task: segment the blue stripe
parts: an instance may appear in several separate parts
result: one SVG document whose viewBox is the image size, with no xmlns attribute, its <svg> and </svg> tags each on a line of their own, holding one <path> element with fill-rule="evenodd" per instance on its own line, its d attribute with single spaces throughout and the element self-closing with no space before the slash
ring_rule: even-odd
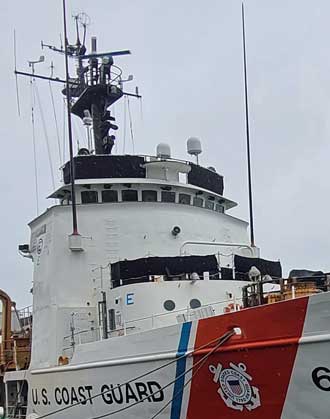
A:
<svg viewBox="0 0 330 419">
<path fill-rule="evenodd" d="M 176 379 L 173 392 L 173 399 L 171 409 L 171 419 L 180 419 L 185 378 L 184 374 L 186 369 L 186 357 L 177 360 L 176 371 Z M 191 322 L 187 322 L 182 325 L 181 335 L 178 349 L 177 356 L 179 357 L 185 354 L 188 346 L 191 329 Z"/>
</svg>

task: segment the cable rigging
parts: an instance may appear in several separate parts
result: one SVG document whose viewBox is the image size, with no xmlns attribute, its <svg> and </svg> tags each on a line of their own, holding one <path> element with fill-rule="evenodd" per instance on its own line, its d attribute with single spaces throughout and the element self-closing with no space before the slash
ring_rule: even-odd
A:
<svg viewBox="0 0 330 419">
<path fill-rule="evenodd" d="M 63 145 L 62 149 L 63 153 L 62 161 L 63 163 L 65 162 L 65 158 L 66 142 L 66 107 L 65 99 L 63 96 Z"/>
<path fill-rule="evenodd" d="M 197 373 L 211 355 L 224 343 L 232 336 L 236 333 L 232 330 L 232 331 L 228 332 L 221 337 L 219 343 L 209 352 L 198 361 L 191 367 L 178 376 L 173 380 L 158 390 L 152 393 L 138 401 L 132 404 L 108 413 L 93 417 L 88 419 L 100 419 L 111 416 L 124 411 L 146 400 L 150 397 L 155 395 L 169 387 L 181 378 L 198 366 L 200 366 L 195 372 Z M 181 393 L 182 389 L 163 407 L 160 411 L 156 413 L 157 414 L 150 419 L 152 419 L 158 416 L 172 401 L 176 397 Z M 185 387 L 190 381 L 183 386 Z M 194 373 L 191 378 L 192 380 Z"/>
<path fill-rule="evenodd" d="M 34 83 L 35 81 L 31 76 L 30 81 L 30 85 L 31 107 L 31 116 L 32 130 L 33 152 L 34 169 L 35 183 L 36 206 L 36 210 L 38 216 L 39 213 L 39 192 L 38 177 L 37 162 L 36 145 L 35 124 L 35 118 L 34 114 L 35 104 Z"/>
<path fill-rule="evenodd" d="M 49 139 L 48 133 L 43 111 L 40 98 L 38 87 L 37 83 L 35 81 L 35 88 L 36 96 L 40 113 L 43 129 L 46 142 L 48 157 L 50 168 L 52 183 L 53 189 L 55 189 L 55 180 L 51 153 Z"/>
<path fill-rule="evenodd" d="M 212 354 L 216 352 L 219 347 L 221 346 L 232 337 L 235 333 L 233 330 L 231 330 L 221 338 L 216 346 L 202 358 L 199 362 L 194 365 L 186 372 L 185 371 L 185 375 L 191 370 L 193 370 L 198 364 L 198 367 L 192 374 L 188 381 L 184 384 L 182 389 L 176 392 L 174 396 L 154 415 L 149 419 L 155 419 L 161 413 L 178 397 L 182 394 L 185 387 L 191 382 L 194 377 L 205 364 L 207 360 Z"/>
<path fill-rule="evenodd" d="M 217 345 L 200 360 L 182 374 L 177 377 L 169 383 L 158 390 L 150 394 L 146 397 L 130 405 L 113 412 L 108 413 L 100 416 L 89 418 L 92 419 L 100 419 L 104 417 L 113 415 L 136 405 L 142 402 L 152 396 L 167 388 L 192 370 L 197 366 L 206 358 L 218 350 L 218 348 L 228 341 L 235 333 L 234 328 L 221 336 L 211 340 L 208 342 L 182 355 L 176 357 L 170 361 L 160 366 L 146 372 L 129 380 L 128 381 L 113 387 L 113 390 L 119 389 L 124 386 L 161 370 L 185 358 L 192 356 L 202 350 L 217 342 Z M 94 395 L 83 400 L 45 414 L 38 417 L 38 419 L 42 419 L 67 410 L 99 397 L 108 393 L 109 389 Z"/>
<path fill-rule="evenodd" d="M 134 142 L 133 127 L 132 118 L 130 108 L 130 104 L 129 97 L 127 97 L 127 106 L 129 119 L 130 135 L 131 133 L 132 149 L 134 155 L 135 153 L 135 146 Z"/>
<path fill-rule="evenodd" d="M 123 124 L 123 150 L 122 154 L 125 154 L 126 142 L 126 125 L 127 117 L 126 102 L 127 98 L 125 95 L 123 103 L 124 107 Z"/>
<path fill-rule="evenodd" d="M 54 99 L 53 91 L 50 80 L 48 81 L 49 87 L 51 100 L 53 112 L 54 119 L 56 131 L 57 141 L 58 146 L 59 160 L 61 166 L 62 164 L 62 157 L 60 141 L 59 129 L 56 111 Z M 53 69 L 54 71 L 53 61 L 51 64 L 51 77 L 53 77 Z"/>
</svg>

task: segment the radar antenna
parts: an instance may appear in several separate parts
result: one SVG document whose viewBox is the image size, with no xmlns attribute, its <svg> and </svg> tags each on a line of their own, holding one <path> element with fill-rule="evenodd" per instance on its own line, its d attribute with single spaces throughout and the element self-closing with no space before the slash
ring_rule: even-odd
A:
<svg viewBox="0 0 330 419">
<path fill-rule="evenodd" d="M 115 137 L 110 130 L 115 131 L 119 128 L 114 123 L 115 119 L 109 109 L 121 96 L 142 98 L 137 89 L 135 93 L 123 92 L 123 85 L 134 78 L 130 75 L 127 79 L 122 79 L 122 70 L 114 64 L 114 57 L 130 54 L 130 50 L 122 50 L 97 53 L 97 38 L 92 37 L 91 53 L 87 54 L 86 41 L 87 28 L 90 23 L 89 17 L 84 13 L 79 13 L 73 16 L 76 32 L 76 40 L 74 44 L 69 43 L 67 35 L 66 0 L 62 0 L 63 15 L 64 37 L 59 48 L 41 41 L 41 48 L 50 50 L 65 55 L 65 79 L 53 75 L 53 67 L 50 77 L 40 74 L 35 74 L 35 65 L 46 60 L 42 54 L 37 61 L 29 61 L 30 72 L 17 71 L 15 64 L 15 75 L 23 75 L 35 79 L 39 79 L 62 83 L 65 83 L 65 88 L 61 91 L 66 98 L 70 156 L 71 190 L 72 212 L 73 231 L 72 235 L 74 240 L 79 237 L 77 222 L 77 214 L 76 210 L 72 129 L 71 114 L 80 117 L 87 130 L 89 146 L 91 141 L 90 130 L 93 130 L 95 154 L 111 154 L 115 141 Z M 69 58 L 77 59 L 77 74 L 73 77 L 69 76 Z M 134 140 L 131 127 L 132 142 Z M 78 244 L 75 248 L 81 250 Z"/>
</svg>

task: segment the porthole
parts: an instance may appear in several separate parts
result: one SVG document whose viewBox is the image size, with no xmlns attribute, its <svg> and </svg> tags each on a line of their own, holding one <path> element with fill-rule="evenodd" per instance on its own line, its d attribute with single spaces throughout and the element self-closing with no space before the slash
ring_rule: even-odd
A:
<svg viewBox="0 0 330 419">
<path fill-rule="evenodd" d="M 196 309 L 200 307 L 201 307 L 201 303 L 200 300 L 196 299 L 192 299 L 191 301 L 190 299 L 190 308 L 192 309 Z"/>
<path fill-rule="evenodd" d="M 165 310 L 169 311 L 173 311 L 175 308 L 175 302 L 172 300 L 166 300 L 163 305 L 165 309 Z"/>
</svg>

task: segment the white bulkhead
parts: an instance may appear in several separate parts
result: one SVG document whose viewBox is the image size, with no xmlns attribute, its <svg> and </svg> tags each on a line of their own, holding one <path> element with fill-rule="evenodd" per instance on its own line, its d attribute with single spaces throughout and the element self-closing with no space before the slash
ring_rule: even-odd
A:
<svg viewBox="0 0 330 419">
<path fill-rule="evenodd" d="M 117 326 L 123 325 L 116 333 L 131 333 L 182 321 L 192 315 L 190 309 L 212 304 L 213 313 L 222 312 L 229 299 L 240 298 L 242 282 L 236 281 L 213 280 L 205 273 L 204 278 L 181 281 L 165 281 L 160 277 L 148 282 L 131 284 L 114 287 L 111 278 L 110 264 L 120 261 L 157 256 L 207 255 L 216 254 L 221 266 L 230 266 L 233 252 L 250 256 L 257 255 L 257 250 L 248 247 L 247 223 L 225 213 L 234 203 L 213 192 L 189 184 L 183 175 L 189 172 L 189 164 L 176 161 L 150 161 L 146 166 L 146 178 L 94 179 L 76 180 L 76 192 L 79 232 L 81 236 L 82 251 L 70 251 L 68 237 L 71 230 L 71 207 L 69 203 L 69 187 L 65 185 L 53 194 L 60 202 L 30 223 L 31 237 L 30 249 L 34 265 L 33 301 L 33 342 L 31 368 L 37 368 L 57 365 L 59 356 L 68 353 L 74 344 L 100 339 L 99 303 L 102 299 L 102 290 L 107 300 L 107 310 L 114 309 Z M 79 337 L 79 342 L 73 342 L 73 336 Z M 220 243 L 228 243 L 227 247 Z"/>
</svg>

